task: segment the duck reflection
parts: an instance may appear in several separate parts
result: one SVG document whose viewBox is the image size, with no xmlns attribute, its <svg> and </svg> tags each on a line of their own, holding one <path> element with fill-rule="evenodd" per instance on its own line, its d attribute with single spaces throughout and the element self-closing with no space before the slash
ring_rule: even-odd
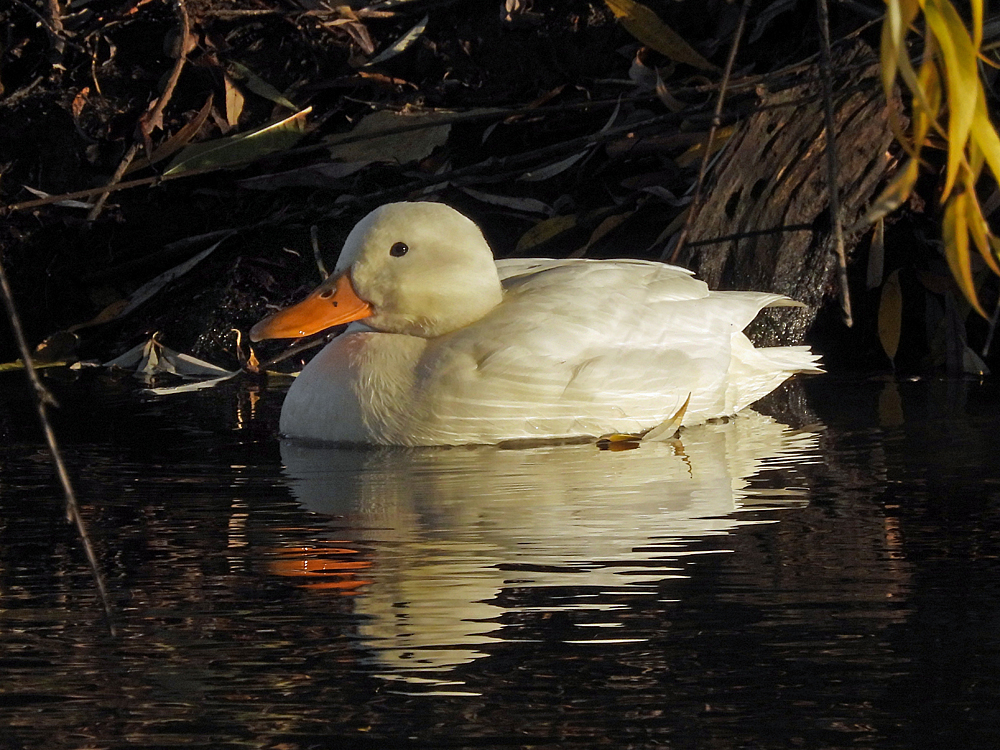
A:
<svg viewBox="0 0 1000 750">
<path fill-rule="evenodd" d="M 749 410 L 729 422 L 689 428 L 674 442 L 643 444 L 637 451 L 600 452 L 592 445 L 555 445 L 513 450 L 499 447 L 353 450 L 282 443 L 281 453 L 294 495 L 305 509 L 330 517 L 337 541 L 289 550 L 272 564 L 273 573 L 300 576 L 304 584 L 354 594 L 360 633 L 383 675 L 415 680 L 435 678 L 430 673 L 478 658 L 499 627 L 495 621 L 505 611 L 495 601 L 504 588 L 534 586 L 584 586 L 600 592 L 634 591 L 667 577 L 681 575 L 692 541 L 719 535 L 716 551 L 723 551 L 725 533 L 750 520 L 738 511 L 800 505 L 808 502 L 805 487 L 787 487 L 788 469 L 816 459 L 817 435 L 795 430 Z M 554 610 L 588 606 L 583 598 L 561 598 Z M 762 478 L 769 470 L 780 471 L 784 481 L 776 488 Z"/>
</svg>

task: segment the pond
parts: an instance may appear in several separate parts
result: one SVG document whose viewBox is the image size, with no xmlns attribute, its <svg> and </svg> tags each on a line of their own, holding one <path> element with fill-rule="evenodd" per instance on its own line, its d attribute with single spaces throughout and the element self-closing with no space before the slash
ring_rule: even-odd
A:
<svg viewBox="0 0 1000 750">
<path fill-rule="evenodd" d="M 63 502 L 20 374 L 4 374 L 0 391 L 0 747 L 423 748 L 895 748 L 995 747 L 1000 737 L 1000 471 L 996 443 L 1000 396 L 995 381 L 868 379 L 826 376 L 794 382 L 759 413 L 684 431 L 678 441 L 613 452 L 587 445 L 407 450 L 350 450 L 281 443 L 274 434 L 284 388 L 232 381 L 212 390 L 152 395 L 131 382 L 63 373 L 46 377 L 62 405 L 53 418 L 111 596 L 117 635 L 110 635 L 80 544 L 64 519 Z"/>
</svg>

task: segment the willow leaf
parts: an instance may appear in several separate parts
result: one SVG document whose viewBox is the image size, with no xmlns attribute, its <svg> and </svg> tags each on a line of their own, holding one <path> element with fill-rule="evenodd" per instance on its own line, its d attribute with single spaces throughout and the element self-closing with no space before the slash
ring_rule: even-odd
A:
<svg viewBox="0 0 1000 750">
<path fill-rule="evenodd" d="M 977 64 L 978 58 L 969 35 L 955 9 L 948 0 L 928 0 L 924 9 L 928 27 L 934 34 L 944 59 L 949 109 L 948 142 L 948 162 L 942 198 L 947 198 L 954 187 L 974 118 L 977 100 L 981 95 Z"/>
<path fill-rule="evenodd" d="M 954 279 L 968 301 L 981 316 L 987 317 L 978 300 L 971 268 L 971 256 L 969 250 L 969 232 L 967 222 L 967 201 L 969 196 L 965 193 L 958 193 L 952 196 L 945 207 L 943 226 L 943 236 L 946 258 Z"/>
<path fill-rule="evenodd" d="M 629 32 L 639 41 L 678 62 L 685 63 L 699 69 L 713 72 L 719 69 L 697 52 L 678 34 L 661 20 L 653 10 L 646 6 L 633 0 L 605 0 L 606 4 Z"/>
</svg>

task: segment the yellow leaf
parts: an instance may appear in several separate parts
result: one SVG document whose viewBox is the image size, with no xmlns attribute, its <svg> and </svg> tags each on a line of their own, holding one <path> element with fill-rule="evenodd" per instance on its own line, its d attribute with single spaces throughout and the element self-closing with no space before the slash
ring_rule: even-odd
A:
<svg viewBox="0 0 1000 750">
<path fill-rule="evenodd" d="M 947 203 L 944 210 L 943 237 L 946 258 L 952 274 L 967 300 L 982 317 L 987 317 L 978 301 L 971 269 L 971 257 L 969 249 L 969 233 L 967 222 L 966 204 L 968 197 L 966 193 L 956 193 Z"/>
<path fill-rule="evenodd" d="M 916 158 L 911 158 L 899 171 L 872 204 L 864 216 L 857 223 L 853 229 L 863 229 L 896 210 L 906 201 L 916 182 L 919 172 L 919 163 Z"/>
<path fill-rule="evenodd" d="M 985 159 L 995 179 L 1000 180 L 1000 137 L 991 122 L 987 113 L 984 100 L 980 99 L 977 103 L 976 110 L 972 125 L 972 138 Z"/>
<path fill-rule="evenodd" d="M 973 122 L 978 98 L 982 95 L 977 66 L 978 58 L 969 35 L 955 9 L 948 0 L 927 0 L 924 11 L 929 30 L 934 34 L 944 60 L 949 110 L 948 137 L 948 162 L 942 198 L 947 198 L 953 189 Z"/>
<path fill-rule="evenodd" d="M 606 4 L 629 32 L 641 43 L 658 51 L 673 60 L 707 71 L 716 71 L 719 69 L 698 53 L 679 35 L 662 21 L 650 8 L 633 0 L 605 0 Z"/>
<path fill-rule="evenodd" d="M 878 313 L 878 336 L 883 349 L 889 359 L 894 361 L 897 353 L 900 339 L 902 314 L 902 296 L 899 278 L 899 272 L 897 268 L 888 276 L 882 288 Z"/>
<path fill-rule="evenodd" d="M 966 217 L 969 231 L 974 243 L 987 264 L 995 274 L 1000 275 L 1000 270 L 994 257 L 992 247 L 989 240 L 990 232 L 980 206 L 973 190 L 969 189 L 966 194 L 969 198 L 966 202 Z"/>
</svg>

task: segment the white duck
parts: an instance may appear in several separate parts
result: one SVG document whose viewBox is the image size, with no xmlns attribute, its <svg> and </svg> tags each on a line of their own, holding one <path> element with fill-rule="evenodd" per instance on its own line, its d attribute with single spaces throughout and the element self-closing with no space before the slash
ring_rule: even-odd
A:
<svg viewBox="0 0 1000 750">
<path fill-rule="evenodd" d="M 357 321 L 309 362 L 289 390 L 281 412 L 280 431 L 290 437 L 325 441 L 407 446 L 485 444 L 522 439 L 552 439 L 620 433 L 642 434 L 683 412 L 683 426 L 737 413 L 798 372 L 820 372 L 818 357 L 802 346 L 755 349 L 742 331 L 762 308 L 799 304 L 775 293 L 711 291 L 685 269 L 648 261 L 511 259 L 496 262 L 478 226 L 460 213 L 441 203 L 418 202 L 386 204 L 365 216 L 349 234 L 333 275 L 302 301 L 256 324 L 251 331 L 252 340 L 305 336 L 344 322 Z"/>
</svg>

